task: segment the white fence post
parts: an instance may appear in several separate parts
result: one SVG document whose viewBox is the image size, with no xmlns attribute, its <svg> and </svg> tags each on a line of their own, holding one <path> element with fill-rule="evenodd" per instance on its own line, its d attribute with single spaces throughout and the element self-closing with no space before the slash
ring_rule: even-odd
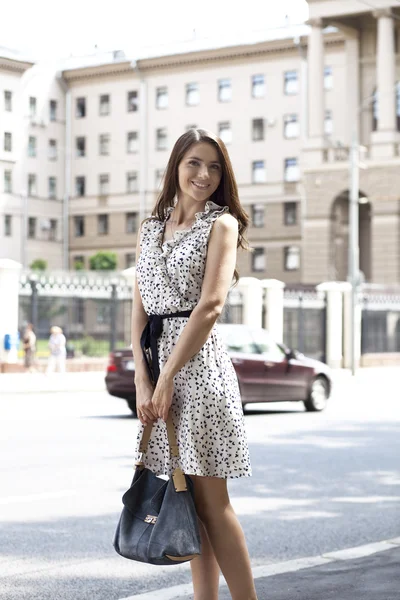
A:
<svg viewBox="0 0 400 600">
<path fill-rule="evenodd" d="M 235 289 L 238 290 L 242 295 L 242 300 L 243 304 L 242 313 L 242 323 L 254 327 L 262 327 L 262 288 L 260 280 L 252 277 L 241 277 Z"/>
<path fill-rule="evenodd" d="M 344 367 L 343 347 L 344 321 L 344 294 L 349 288 L 351 284 L 344 282 L 324 282 L 315 287 L 318 291 L 322 291 L 326 293 L 326 363 L 332 368 L 340 368 Z"/>
<path fill-rule="evenodd" d="M 279 280 L 273 279 L 265 279 L 261 281 L 262 288 L 266 290 L 264 304 L 265 312 L 265 317 L 263 325 L 269 332 L 275 341 L 279 343 L 283 342 L 284 309 L 284 291 L 285 283 Z"/>
<path fill-rule="evenodd" d="M 15 260 L 7 259 L 0 259 L 0 296 L 1 300 L 0 321 L 0 363 L 17 363 L 18 359 L 18 347 L 17 343 L 18 331 L 18 318 L 20 273 L 22 265 Z M 5 343 L 6 335 L 10 343 L 9 349 L 5 349 Z"/>
<path fill-rule="evenodd" d="M 344 317 L 343 321 L 344 339 L 344 356 L 343 367 L 350 369 L 352 366 L 352 342 L 351 338 L 352 330 L 351 324 L 352 316 L 352 301 L 351 284 L 343 284 L 347 286 L 344 290 Z M 361 355 L 361 340 L 362 312 L 363 308 L 360 296 L 358 296 L 359 302 L 356 308 L 355 315 L 355 356 L 356 368 L 360 367 Z"/>
</svg>

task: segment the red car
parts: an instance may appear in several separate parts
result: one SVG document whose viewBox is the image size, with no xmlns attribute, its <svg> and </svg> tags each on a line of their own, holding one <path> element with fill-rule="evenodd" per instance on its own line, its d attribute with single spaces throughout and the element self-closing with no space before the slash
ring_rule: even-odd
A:
<svg viewBox="0 0 400 600">
<path fill-rule="evenodd" d="M 249 403 L 262 402 L 297 401 L 303 402 L 307 411 L 320 411 L 324 409 L 331 394 L 332 381 L 329 367 L 322 362 L 309 358 L 274 341 L 266 330 L 237 324 L 217 324 L 218 329 L 230 356 L 238 378 L 243 406 Z M 125 399 L 136 417 L 136 398 L 134 382 L 134 365 L 131 348 L 115 350 L 111 353 L 105 381 L 108 392 L 112 395 Z"/>
</svg>

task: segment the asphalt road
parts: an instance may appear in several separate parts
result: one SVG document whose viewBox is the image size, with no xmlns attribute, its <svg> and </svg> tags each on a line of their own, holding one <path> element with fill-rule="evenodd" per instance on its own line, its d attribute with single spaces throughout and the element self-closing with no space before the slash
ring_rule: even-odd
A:
<svg viewBox="0 0 400 600">
<path fill-rule="evenodd" d="M 22 394 L 2 393 L 0 404 L 0 598 L 11 600 L 114 600 L 190 581 L 189 565 L 161 568 L 127 561 L 116 555 L 112 547 L 112 538 L 121 507 L 121 496 L 130 482 L 132 471 L 132 451 L 136 434 L 136 425 L 123 401 L 110 397 L 104 392 L 76 392 L 72 393 Z M 338 383 L 328 409 L 322 414 L 305 413 L 301 405 L 283 404 L 249 408 L 246 418 L 254 475 L 252 479 L 230 481 L 231 498 L 246 533 L 253 566 L 257 566 L 325 553 L 400 536 L 400 395 L 394 372 L 387 377 L 380 371 L 354 383 L 347 378 Z"/>
</svg>

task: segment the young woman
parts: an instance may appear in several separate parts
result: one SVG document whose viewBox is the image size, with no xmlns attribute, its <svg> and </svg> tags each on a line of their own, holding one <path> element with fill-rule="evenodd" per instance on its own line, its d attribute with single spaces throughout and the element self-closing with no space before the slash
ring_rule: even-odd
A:
<svg viewBox="0 0 400 600">
<path fill-rule="evenodd" d="M 241 401 L 236 374 L 215 325 L 224 305 L 233 278 L 238 279 L 235 267 L 238 246 L 245 247 L 244 232 L 249 220 L 240 204 L 231 162 L 223 142 L 211 133 L 201 129 L 191 129 L 178 139 L 171 154 L 166 171 L 164 185 L 151 217 L 143 222 L 138 238 L 137 253 L 137 274 L 134 292 L 132 319 L 132 345 L 134 358 L 138 416 L 140 421 L 138 444 L 142 436 L 143 426 L 150 422 L 154 423 L 147 452 L 143 459 L 144 465 L 158 475 L 170 475 L 177 465 L 194 481 L 196 507 L 200 522 L 202 554 L 191 562 L 195 600 L 217 600 L 220 569 L 227 582 L 233 600 L 257 600 L 244 534 L 230 503 L 227 487 L 227 478 L 251 476 L 251 470 Z M 160 373 L 155 389 L 149 377 L 141 346 L 141 336 L 150 316 L 151 329 L 156 337 L 156 352 Z M 179 459 L 170 457 L 165 422 L 170 410 L 179 447 Z"/>
</svg>

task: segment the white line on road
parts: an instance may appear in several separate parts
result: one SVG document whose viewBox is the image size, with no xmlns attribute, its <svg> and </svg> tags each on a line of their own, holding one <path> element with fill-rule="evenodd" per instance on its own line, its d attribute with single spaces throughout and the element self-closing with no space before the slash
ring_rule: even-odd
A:
<svg viewBox="0 0 400 600">
<path fill-rule="evenodd" d="M 44 500 L 58 498 L 66 497 L 76 495 L 77 492 L 72 490 L 64 490 L 57 492 L 52 492 L 33 494 L 17 496 L 11 496 L 3 498 L 0 498 L 0 505 L 6 505 L 20 503 L 27 503 Z"/>
<path fill-rule="evenodd" d="M 360 558 L 391 549 L 395 546 L 400 546 L 400 538 L 393 539 L 364 545 L 335 552 L 327 553 L 321 556 L 302 558 L 279 563 L 255 567 L 253 570 L 253 575 L 255 579 L 291 572 L 318 566 L 336 561 L 342 561 Z M 193 593 L 193 587 L 190 583 L 152 591 L 137 595 L 126 597 L 119 600 L 178 600 L 187 596 Z M 220 581 L 220 586 L 227 586 L 225 581 L 221 576 Z"/>
</svg>

